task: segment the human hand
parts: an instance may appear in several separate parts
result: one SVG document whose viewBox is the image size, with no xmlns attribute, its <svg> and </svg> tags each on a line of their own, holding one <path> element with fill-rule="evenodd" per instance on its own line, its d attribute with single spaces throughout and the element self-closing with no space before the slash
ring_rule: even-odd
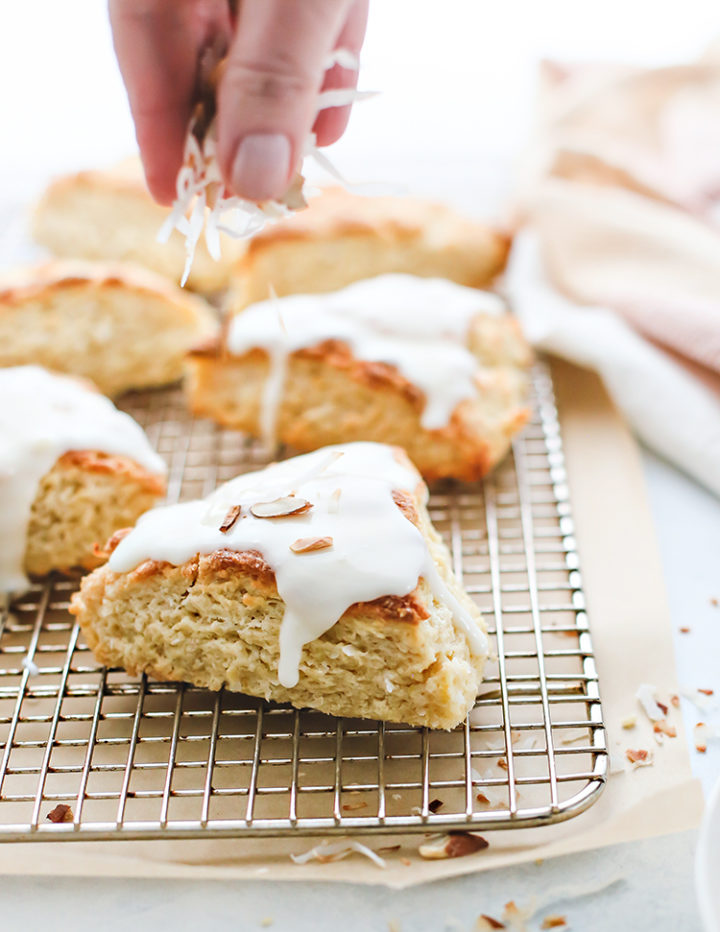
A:
<svg viewBox="0 0 720 932">
<path fill-rule="evenodd" d="M 241 197 L 255 202 L 283 196 L 299 163 L 306 138 L 312 129 L 320 146 L 329 145 L 341 136 L 349 119 L 350 106 L 318 110 L 318 93 L 327 88 L 354 88 L 358 73 L 337 65 L 325 72 L 325 63 L 330 53 L 339 47 L 358 54 L 364 37 L 368 0 L 241 0 L 237 17 L 232 16 L 228 0 L 108 0 L 115 48 L 127 90 L 148 185 L 155 199 L 167 205 L 174 200 L 176 175 L 181 166 L 188 125 L 193 106 L 199 56 L 203 48 L 218 42 L 229 50 L 217 93 L 218 160 L 227 188 Z"/>
</svg>

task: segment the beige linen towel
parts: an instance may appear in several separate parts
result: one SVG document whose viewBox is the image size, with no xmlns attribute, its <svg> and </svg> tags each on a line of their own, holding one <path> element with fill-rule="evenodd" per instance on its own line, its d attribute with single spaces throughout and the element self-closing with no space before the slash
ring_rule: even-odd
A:
<svg viewBox="0 0 720 932">
<path fill-rule="evenodd" d="M 546 64 L 543 68 L 536 132 L 521 166 L 516 202 L 516 219 L 531 231 L 520 236 L 508 273 L 508 286 L 517 310 L 536 345 L 601 373 L 615 401 L 644 441 L 720 495 L 720 147 L 720 58 L 712 51 L 696 64 L 644 70 L 621 66 L 584 65 L 579 67 Z"/>
</svg>

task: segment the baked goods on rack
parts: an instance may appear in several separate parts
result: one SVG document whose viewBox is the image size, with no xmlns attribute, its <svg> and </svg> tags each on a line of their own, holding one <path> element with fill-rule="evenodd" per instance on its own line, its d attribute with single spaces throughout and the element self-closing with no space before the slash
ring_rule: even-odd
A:
<svg viewBox="0 0 720 932">
<path fill-rule="evenodd" d="M 404 275 L 389 275 L 358 282 L 338 292 L 321 295 L 297 295 L 259 303 L 232 317 L 223 336 L 193 351 L 189 358 L 188 393 L 193 411 L 264 439 L 270 446 L 277 440 L 301 451 L 356 439 L 401 445 L 426 479 L 450 477 L 470 481 L 481 478 L 506 454 L 513 434 L 526 423 L 527 368 L 532 356 L 522 333 L 498 296 L 443 280 Z"/>
<path fill-rule="evenodd" d="M 162 459 L 154 452 L 138 424 L 87 383 L 31 366 L 0 369 L 0 505 L 2 544 L 0 548 L 0 595 L 15 595 L 28 587 L 27 575 L 42 575 L 54 570 L 67 571 L 78 565 L 88 569 L 101 563 L 94 546 L 105 541 L 111 533 L 133 521 L 158 502 L 164 493 L 166 468 Z"/>
<path fill-rule="evenodd" d="M 60 177 L 49 185 L 35 210 L 33 221 L 33 237 L 59 257 L 131 261 L 157 272 L 179 284 L 184 269 L 186 256 L 184 237 L 176 230 L 165 243 L 158 242 L 157 235 L 168 216 L 168 209 L 154 202 L 145 184 L 139 159 L 129 159 L 112 168 L 79 172 Z M 244 251 L 245 242 L 222 235 L 222 257 L 217 261 L 210 256 L 204 241 L 198 242 L 188 284 L 191 289 L 209 293 L 221 290 L 226 286 L 231 266 Z"/>
<path fill-rule="evenodd" d="M 402 450 L 379 444 L 354 443 L 322 449 L 231 480 L 205 499 L 156 509 L 142 517 L 133 529 L 115 535 L 108 545 L 109 561 L 84 579 L 70 606 L 99 662 L 165 680 L 184 680 L 209 689 L 228 689 L 342 716 L 375 718 L 450 729 L 464 719 L 476 696 L 488 650 L 486 632 L 478 610 L 452 573 L 449 553 L 432 526 L 425 507 L 427 489 Z"/>
<path fill-rule="evenodd" d="M 505 234 L 461 215 L 447 205 L 412 197 L 362 197 L 331 186 L 311 200 L 307 208 L 266 227 L 248 242 L 247 249 L 232 270 L 228 303 L 232 311 L 271 297 L 299 293 L 318 293 L 338 290 L 354 281 L 389 273 L 402 273 L 450 279 L 464 285 L 481 288 L 487 286 L 504 269 L 509 249 L 509 239 Z"/>
<path fill-rule="evenodd" d="M 108 395 L 171 383 L 182 376 L 186 352 L 194 343 L 213 334 L 217 328 L 215 313 L 204 300 L 180 289 L 163 277 L 127 263 L 94 262 L 81 260 L 57 260 L 40 265 L 25 267 L 0 278 L 0 367 L 33 364 L 91 379 L 99 389 Z"/>
</svg>

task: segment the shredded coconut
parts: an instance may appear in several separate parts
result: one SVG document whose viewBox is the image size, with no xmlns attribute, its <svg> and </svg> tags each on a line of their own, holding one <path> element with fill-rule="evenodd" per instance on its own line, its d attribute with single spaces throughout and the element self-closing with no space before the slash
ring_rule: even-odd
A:
<svg viewBox="0 0 720 932">
<path fill-rule="evenodd" d="M 387 862 L 367 846 L 355 840 L 349 839 L 344 839 L 334 842 L 324 841 L 300 855 L 291 854 L 290 857 L 295 864 L 305 864 L 313 860 L 323 863 L 329 863 L 344 859 L 354 852 L 362 855 L 368 858 L 380 868 L 387 868 Z"/>
<path fill-rule="evenodd" d="M 651 722 L 659 721 L 665 718 L 665 714 L 659 705 L 655 697 L 657 691 L 656 687 L 649 684 L 641 684 L 636 693 L 636 698 Z"/>
<path fill-rule="evenodd" d="M 256 203 L 228 193 L 222 179 L 217 159 L 217 131 L 215 113 L 213 77 L 211 72 L 200 90 L 200 100 L 189 125 L 182 166 L 176 179 L 176 197 L 171 211 L 158 233 L 158 242 L 166 242 L 176 228 L 185 238 L 186 258 L 181 284 L 185 285 L 191 269 L 196 248 L 204 229 L 207 248 L 211 257 L 218 261 L 221 253 L 220 232 L 235 238 L 248 238 L 260 231 L 268 223 L 275 222 L 306 206 L 308 197 L 316 193 L 298 172 L 282 199 Z M 346 87 L 320 92 L 317 110 L 344 106 L 374 96 L 374 92 L 360 91 Z M 302 157 L 311 156 L 337 179 L 343 181 L 325 155 L 319 153 L 315 136 L 310 133 L 303 148 Z M 325 62 L 326 70 L 336 65 L 357 71 L 358 57 L 346 49 L 336 49 Z M 217 72 L 218 58 L 213 73 Z"/>
<path fill-rule="evenodd" d="M 25 656 L 22 661 L 22 666 L 28 671 L 29 675 L 33 676 L 38 675 L 40 671 L 38 667 L 35 663 L 29 656 Z"/>
</svg>

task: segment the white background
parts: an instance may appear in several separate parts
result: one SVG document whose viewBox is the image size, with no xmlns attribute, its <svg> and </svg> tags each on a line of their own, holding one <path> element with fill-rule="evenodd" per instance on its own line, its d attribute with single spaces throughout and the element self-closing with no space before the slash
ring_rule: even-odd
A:
<svg viewBox="0 0 720 932">
<path fill-rule="evenodd" d="M 698 54 L 720 31 L 718 0 L 419 0 L 374 0 L 360 86 L 383 91 L 380 97 L 357 106 L 347 136 L 330 152 L 335 163 L 351 180 L 388 182 L 447 197 L 474 214 L 500 214 L 512 181 L 512 164 L 531 124 L 535 67 L 542 56 L 568 60 L 613 59 L 652 65 L 680 61 Z M 0 266 L 25 250 L 15 232 L 18 207 L 27 203 L 54 173 L 111 163 L 134 150 L 133 131 L 112 50 L 104 3 L 99 0 L 4 0 L 0 8 L 0 140 L 0 231 L 4 233 Z M 720 503 L 665 464 L 646 454 L 646 469 L 675 630 L 680 682 L 720 690 L 720 611 L 710 606 L 710 597 L 720 597 Z M 681 928 L 676 924 L 653 924 L 644 899 L 657 883 L 657 896 L 667 895 L 667 880 L 647 874 L 650 847 L 637 846 L 625 852 L 626 870 L 637 875 L 636 895 L 586 904 L 582 928 L 599 928 L 597 907 L 609 914 L 622 900 L 624 915 L 634 928 Z M 158 916 L 182 929 L 194 913 L 185 890 L 181 913 L 172 885 L 159 885 L 154 893 L 138 887 L 145 917 Z M 404 929 L 442 929 L 448 901 L 469 885 L 437 885 L 438 898 L 422 897 L 422 911 L 404 907 Z M 30 925 L 21 899 L 38 886 L 20 881 L 4 896 L 27 928 L 53 927 L 53 903 L 32 902 Z M 667 843 L 680 896 L 689 898 L 690 845 L 682 840 Z M 68 882 L 52 896 L 83 897 L 84 907 L 77 916 L 76 929 L 92 922 L 93 891 Z M 703 757 L 692 752 L 694 767 L 708 788 L 720 768 L 720 741 Z M 261 884 L 243 886 L 247 916 L 274 915 Z M 384 929 L 388 894 L 376 893 L 362 899 L 376 927 Z M 326 928 L 312 914 L 279 928 Z M 611 855 L 596 854 L 584 863 L 601 872 Z M 338 915 L 340 892 L 327 894 L 328 914 Z M 313 908 L 319 884 L 301 893 L 307 909 Z M 197 886 L 197 902 L 209 895 L 209 885 Z M 697 714 L 686 708 L 686 723 L 692 726 Z M 676 632 L 682 624 L 693 628 L 687 636 Z M 696 928 L 689 912 L 685 928 Z M 213 928 L 211 904 L 205 912 Z M 518 869 L 511 877 L 528 878 Z"/>
</svg>

